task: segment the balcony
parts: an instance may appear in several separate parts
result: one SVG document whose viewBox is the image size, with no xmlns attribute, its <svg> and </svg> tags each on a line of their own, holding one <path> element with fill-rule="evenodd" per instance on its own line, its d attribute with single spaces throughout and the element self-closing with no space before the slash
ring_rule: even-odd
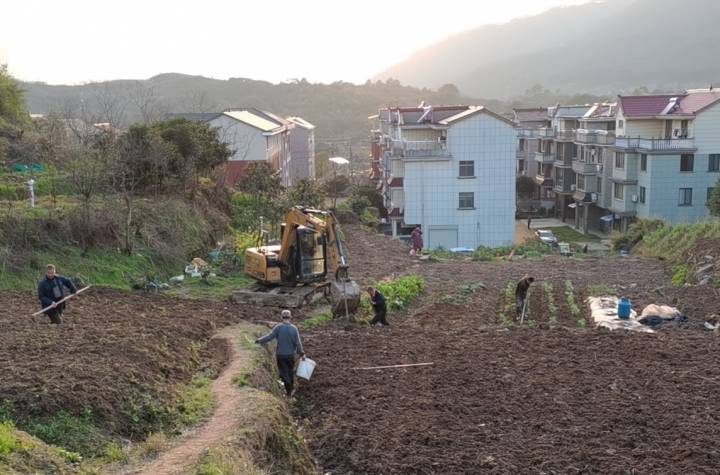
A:
<svg viewBox="0 0 720 475">
<path fill-rule="evenodd" d="M 570 168 L 573 166 L 572 165 L 571 161 L 567 161 L 563 158 L 556 158 L 554 162 L 553 161 L 553 166 L 556 168 Z"/>
<path fill-rule="evenodd" d="M 556 181 L 553 190 L 555 193 L 560 194 L 568 195 L 572 194 L 572 192 L 569 184 L 565 184 L 561 182 Z"/>
<path fill-rule="evenodd" d="M 517 151 L 516 154 L 516 158 L 519 160 L 530 160 L 534 159 L 535 152 L 521 151 Z"/>
<path fill-rule="evenodd" d="M 575 160 L 572 164 L 572 169 L 576 174 L 587 175 L 596 175 L 599 171 L 599 164 L 597 163 L 586 162 Z"/>
<path fill-rule="evenodd" d="M 620 149 L 624 149 L 653 152 L 680 151 L 695 151 L 694 138 L 663 139 L 647 138 L 639 138 L 617 137 L 615 142 L 615 146 Z"/>
<path fill-rule="evenodd" d="M 451 155 L 447 147 L 447 142 L 438 140 L 432 141 L 415 141 L 393 140 L 392 145 L 393 155 L 408 159 L 437 158 L 443 158 L 450 159 Z"/>
<path fill-rule="evenodd" d="M 552 176 L 548 176 L 541 174 L 539 174 L 535 176 L 535 181 L 537 185 L 551 187 L 553 186 L 553 180 Z"/>
<path fill-rule="evenodd" d="M 561 130 L 556 132 L 555 136 L 556 140 L 561 141 L 574 141 L 576 136 L 575 131 L 573 130 Z"/>
<path fill-rule="evenodd" d="M 539 130 L 537 129 L 517 129 L 517 134 L 518 138 L 536 138 L 540 137 Z"/>
<path fill-rule="evenodd" d="M 538 130 L 538 137 L 541 138 L 555 138 L 555 130 L 551 128 L 541 128 L 539 129 Z"/>
<path fill-rule="evenodd" d="M 546 164 L 550 164 L 554 163 L 555 159 L 555 155 L 547 152 L 536 152 L 535 155 L 535 161 L 541 163 Z"/>
<path fill-rule="evenodd" d="M 614 132 L 602 130 L 596 130 L 578 129 L 575 133 L 575 142 L 581 144 L 611 145 L 615 144 L 615 136 Z"/>
</svg>

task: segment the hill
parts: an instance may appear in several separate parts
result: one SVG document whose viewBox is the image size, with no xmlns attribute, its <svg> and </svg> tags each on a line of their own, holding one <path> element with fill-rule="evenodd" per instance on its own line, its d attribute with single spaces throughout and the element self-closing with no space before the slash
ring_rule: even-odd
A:
<svg viewBox="0 0 720 475">
<path fill-rule="evenodd" d="M 256 107 L 284 115 L 299 115 L 317 126 L 318 143 L 330 139 L 350 139 L 366 142 L 369 128 L 367 117 L 377 112 L 378 107 L 388 105 L 414 105 L 423 100 L 434 104 L 481 103 L 497 109 L 500 105 L 497 101 L 483 101 L 460 96 L 454 88 L 444 88 L 440 91 L 403 86 L 398 81 L 371 82 L 361 85 L 339 82 L 328 84 L 312 84 L 303 79 L 292 82 L 276 84 L 243 78 L 222 80 L 173 73 L 159 75 L 146 80 L 119 80 L 73 86 L 51 85 L 40 83 L 23 83 L 28 109 L 33 113 L 47 113 L 53 110 L 72 116 L 89 115 L 98 122 L 111 121 L 124 125 L 141 120 L 144 116 L 149 119 L 160 117 L 167 112 L 205 112 L 234 107 Z"/>
<path fill-rule="evenodd" d="M 653 89 L 674 89 L 708 85 L 711 80 L 720 80 L 720 64 L 711 60 L 720 54 L 720 33 L 714 25 L 720 13 L 720 4 L 714 0 L 688 0 L 681 4 L 667 0 L 611 0 L 603 3 L 595 2 L 573 7 L 556 8 L 540 15 L 515 20 L 506 24 L 485 26 L 456 35 L 420 51 L 404 61 L 379 74 L 376 79 L 395 78 L 405 83 L 421 87 L 436 87 L 446 83 L 455 83 L 465 94 L 488 97 L 506 97 L 519 94 L 537 84 L 565 92 L 617 93 L 643 86 Z"/>
</svg>

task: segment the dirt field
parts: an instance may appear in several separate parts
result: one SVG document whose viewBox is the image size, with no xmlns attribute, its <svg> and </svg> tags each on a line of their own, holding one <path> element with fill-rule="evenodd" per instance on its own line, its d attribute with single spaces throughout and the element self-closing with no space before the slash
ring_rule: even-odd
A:
<svg viewBox="0 0 720 475">
<path fill-rule="evenodd" d="M 4 293 L 0 296 L 4 302 L 0 314 L 0 401 L 11 400 L 17 413 L 24 416 L 54 414 L 61 409 L 78 415 L 88 406 L 99 425 L 112 433 L 136 438 L 162 423 L 162 413 L 158 413 L 157 401 L 164 400 L 170 402 L 176 398 L 172 388 L 179 383 L 188 382 L 194 373 L 204 370 L 210 375 L 216 375 L 227 362 L 228 350 L 220 345 L 205 347 L 201 345 L 221 327 L 248 318 L 270 318 L 268 311 L 236 309 L 225 305 L 104 289 L 92 289 L 71 303 L 61 326 L 47 325 L 47 317 L 30 317 L 38 308 L 34 295 L 23 293 Z"/>
<path fill-rule="evenodd" d="M 306 352 L 319 363 L 312 382 L 301 390 L 297 413 L 307 424 L 310 445 L 324 471 L 335 474 L 402 473 L 717 473 L 720 462 L 717 398 L 720 391 L 720 343 L 715 335 L 702 329 L 703 318 L 716 309 L 717 296 L 713 288 L 675 290 L 662 263 L 631 258 L 573 260 L 554 257 L 528 262 L 466 262 L 418 263 L 380 236 L 347 232 L 353 273 L 360 280 L 376 280 L 393 273 L 418 272 L 426 278 L 427 291 L 406 315 L 390 315 L 391 328 L 366 328 L 332 325 L 304 332 Z M 582 328 L 570 313 L 564 281 L 571 280 L 580 307 L 590 284 L 607 284 L 631 298 L 636 309 L 650 303 L 675 303 L 690 319 L 689 325 L 665 328 L 655 334 L 614 333 Z M 503 288 L 527 273 L 540 280 L 531 291 L 530 327 L 502 326 L 499 315 L 503 302 Z M 432 366 L 359 372 L 353 367 L 431 362 Z M 557 315 L 552 319 L 542 281 L 551 283 Z M 460 285 L 481 282 L 488 287 L 466 296 L 459 292 Z M 358 262 L 358 256 L 370 256 L 371 269 Z M 442 303 L 450 295 L 461 295 L 455 304 Z"/>
</svg>

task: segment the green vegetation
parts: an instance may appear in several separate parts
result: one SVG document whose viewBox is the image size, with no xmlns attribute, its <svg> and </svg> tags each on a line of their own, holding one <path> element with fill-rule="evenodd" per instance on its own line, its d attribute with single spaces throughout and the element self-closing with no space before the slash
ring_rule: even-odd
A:
<svg viewBox="0 0 720 475">
<path fill-rule="evenodd" d="M 555 302 L 554 287 L 552 283 L 548 282 L 545 282 L 541 285 L 544 291 L 547 304 L 548 316 L 548 320 L 552 323 L 556 323 L 558 320 L 558 310 L 557 306 Z"/>
<path fill-rule="evenodd" d="M 666 227 L 665 222 L 657 219 L 642 219 L 636 221 L 629 226 L 627 234 L 625 235 L 617 233 L 613 235 L 612 240 L 613 248 L 616 250 L 625 249 L 629 251 L 639 243 L 647 236 L 652 234 Z"/>
<path fill-rule="evenodd" d="M 236 474 L 257 475 L 263 475 L 265 472 L 258 468 L 248 461 L 238 456 L 237 451 L 225 448 L 210 449 L 196 468 L 195 475 L 232 475 Z"/>
<path fill-rule="evenodd" d="M 201 278 L 193 278 L 186 275 L 184 281 L 178 284 L 171 284 L 171 288 L 165 292 L 166 294 L 199 299 L 221 301 L 225 300 L 232 295 L 232 292 L 252 284 L 256 281 L 239 271 L 224 275 L 217 275 L 206 280 Z"/>
<path fill-rule="evenodd" d="M 300 327 L 306 329 L 314 327 L 319 326 L 332 321 L 333 319 L 332 315 L 328 313 L 322 313 L 312 317 L 305 320 L 300 323 Z"/>
<path fill-rule="evenodd" d="M 575 296 L 575 292 L 573 284 L 570 280 L 566 280 L 564 284 L 565 286 L 565 294 L 567 303 L 571 313 L 573 317 L 579 322 L 582 318 L 582 313 Z"/>
<path fill-rule="evenodd" d="M 20 444 L 15 434 L 15 428 L 13 424 L 9 422 L 0 422 L 0 454 L 8 454 L 13 452 L 18 449 Z"/>
<path fill-rule="evenodd" d="M 406 309 L 413 299 L 414 299 L 423 291 L 424 285 L 424 280 L 421 276 L 413 274 L 401 277 L 392 281 L 378 283 L 377 287 L 380 291 L 386 297 L 388 308 L 393 309 L 402 310 Z"/>
<path fill-rule="evenodd" d="M 511 327 L 514 323 L 514 317 L 516 314 L 516 306 L 515 295 L 516 283 L 511 281 L 506 285 L 501 294 L 499 300 L 499 318 L 500 324 L 504 327 Z"/>
<path fill-rule="evenodd" d="M 442 304 L 457 305 L 459 306 L 468 303 L 468 296 L 474 294 L 482 289 L 486 289 L 487 287 L 484 283 L 480 282 L 464 284 L 457 286 L 456 293 L 443 295 L 440 300 Z"/>
<path fill-rule="evenodd" d="M 535 260 L 544 258 L 542 257 L 551 252 L 551 248 L 547 245 L 541 242 L 531 242 L 526 244 L 494 248 L 480 247 L 473 253 L 473 260 L 480 261 L 492 261 L 498 259 L 507 259 L 512 252 L 514 258 L 523 258 Z"/>
<path fill-rule="evenodd" d="M 600 238 L 591 234 L 583 234 L 568 226 L 561 226 L 557 227 L 543 228 L 553 232 L 559 242 L 576 243 L 596 242 L 600 241 Z"/>
<path fill-rule="evenodd" d="M 672 281 L 673 285 L 677 287 L 681 287 L 685 285 L 688 281 L 689 272 L 690 272 L 688 265 L 678 265 L 673 268 L 673 272 Z"/>
<path fill-rule="evenodd" d="M 28 433 L 37 437 L 45 442 L 62 448 L 68 451 L 68 457 L 73 457 L 73 453 L 78 453 L 86 457 L 100 457 L 105 455 L 106 448 L 111 441 L 109 437 L 94 424 L 92 413 L 91 409 L 87 409 L 79 416 L 75 416 L 64 411 L 60 411 L 48 418 L 24 424 L 24 428 Z"/>
<path fill-rule="evenodd" d="M 686 253 L 695 246 L 699 239 L 720 239 L 720 222 L 709 222 L 691 225 L 684 224 L 672 226 L 663 226 L 644 236 L 642 243 L 639 247 L 639 252 L 642 256 L 665 259 L 673 263 L 683 263 Z"/>
<path fill-rule="evenodd" d="M 586 291 L 591 296 L 617 296 L 617 291 L 613 288 L 606 284 L 592 284 L 587 286 Z"/>
<path fill-rule="evenodd" d="M 202 375 L 195 375 L 190 383 L 179 389 L 179 401 L 177 405 L 178 416 L 177 421 L 181 426 L 189 426 L 194 425 L 208 418 L 212 412 L 214 405 L 210 385 L 210 379 Z"/>
</svg>

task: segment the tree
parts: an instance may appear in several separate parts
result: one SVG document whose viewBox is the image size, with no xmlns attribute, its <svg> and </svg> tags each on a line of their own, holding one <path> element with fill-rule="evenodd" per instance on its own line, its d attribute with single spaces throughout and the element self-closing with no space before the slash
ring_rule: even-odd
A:
<svg viewBox="0 0 720 475">
<path fill-rule="evenodd" d="M 0 64 L 0 130 L 11 126 L 18 127 L 23 126 L 29 123 L 29 117 L 26 111 L 24 93 L 20 86 L 8 72 L 6 66 Z"/>
<path fill-rule="evenodd" d="M 83 202 L 84 217 L 87 222 L 91 222 L 91 214 L 90 209 L 92 198 L 98 193 L 102 191 L 107 183 L 107 163 L 104 162 L 98 150 L 89 149 L 83 146 L 77 146 L 72 152 L 77 158 L 69 164 L 68 168 L 69 176 L 69 183 L 74 192 L 80 196 Z"/>
<path fill-rule="evenodd" d="M 261 217 L 268 221 L 274 230 L 279 222 L 286 213 L 282 201 L 284 191 L 279 174 L 271 168 L 267 162 L 252 162 L 248 168 L 247 173 L 238 184 L 238 188 L 247 197 L 242 202 L 244 210 L 238 210 L 236 205 L 236 217 L 238 212 L 244 216 L 244 225 L 248 231 L 254 229 Z"/>
<path fill-rule="evenodd" d="M 711 215 L 716 217 L 720 217 L 720 180 L 718 180 L 712 193 L 706 205 Z"/>
<path fill-rule="evenodd" d="M 296 185 L 288 189 L 285 196 L 286 208 L 297 205 L 315 208 L 322 208 L 326 197 L 325 191 L 319 183 L 313 179 L 308 178 L 299 181 Z"/>
<path fill-rule="evenodd" d="M 317 178 L 321 179 L 325 178 L 328 173 L 330 168 L 330 164 L 329 160 L 330 156 L 327 152 L 318 152 L 315 156 L 315 174 Z"/>
<path fill-rule="evenodd" d="M 535 183 L 533 179 L 529 177 L 525 176 L 519 176 L 516 181 L 516 192 L 519 196 L 526 197 L 532 196 L 535 191 Z"/>
<path fill-rule="evenodd" d="M 445 84 L 438 89 L 438 93 L 444 96 L 455 98 L 460 96 L 460 92 L 458 88 L 455 84 L 449 83 Z"/>
</svg>

